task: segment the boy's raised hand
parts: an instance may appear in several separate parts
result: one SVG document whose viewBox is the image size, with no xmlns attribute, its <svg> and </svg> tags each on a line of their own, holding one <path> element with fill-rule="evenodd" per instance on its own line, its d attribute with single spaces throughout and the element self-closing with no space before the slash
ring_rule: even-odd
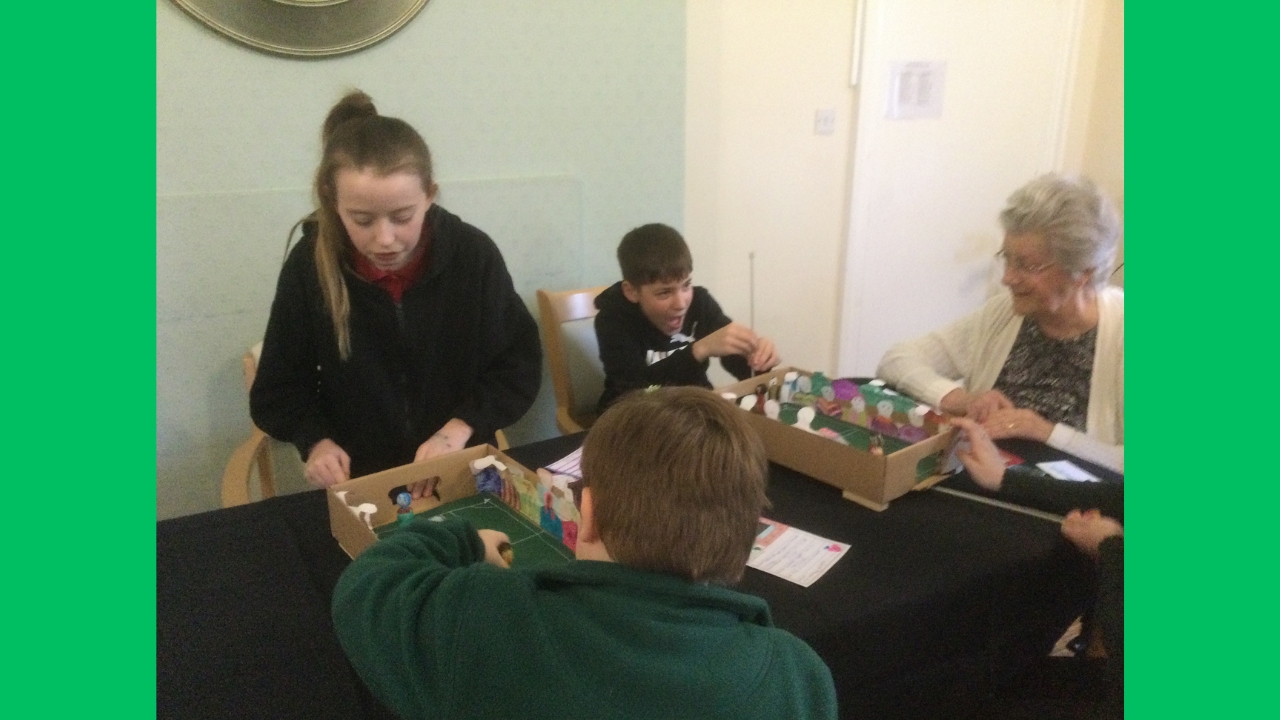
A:
<svg viewBox="0 0 1280 720">
<path fill-rule="evenodd" d="M 747 360 L 754 371 L 759 372 L 766 372 L 778 365 L 780 361 L 774 343 L 769 339 L 763 336 L 759 336 L 755 350 Z"/>
<path fill-rule="evenodd" d="M 741 355 L 749 358 L 756 350 L 759 340 L 755 333 L 749 328 L 734 321 L 729 324 L 695 342 L 691 348 L 695 358 L 699 361 L 712 357 L 722 357 L 730 355 Z"/>
</svg>

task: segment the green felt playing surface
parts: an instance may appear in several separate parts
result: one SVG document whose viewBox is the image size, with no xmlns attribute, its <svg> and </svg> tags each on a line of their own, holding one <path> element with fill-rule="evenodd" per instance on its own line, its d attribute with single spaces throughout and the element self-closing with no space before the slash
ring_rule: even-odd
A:
<svg viewBox="0 0 1280 720">
<path fill-rule="evenodd" d="M 491 529 L 506 533 L 512 545 L 513 557 L 512 568 L 523 568 L 562 564 L 574 559 L 574 553 L 552 535 L 490 493 L 482 493 L 443 504 L 436 508 L 417 514 L 426 517 L 444 517 L 465 519 L 478 529 Z M 375 531 L 380 538 L 401 528 L 398 521 L 378 527 Z"/>
</svg>

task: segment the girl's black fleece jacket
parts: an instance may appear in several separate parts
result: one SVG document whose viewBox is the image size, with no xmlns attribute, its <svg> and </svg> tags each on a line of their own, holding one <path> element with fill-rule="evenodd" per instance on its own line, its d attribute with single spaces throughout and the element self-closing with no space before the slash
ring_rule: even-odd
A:
<svg viewBox="0 0 1280 720">
<path fill-rule="evenodd" d="M 304 460 L 315 443 L 329 437 L 350 455 L 352 478 L 411 462 L 419 445 L 453 417 L 463 420 L 474 429 L 469 445 L 493 441 L 495 431 L 517 421 L 532 405 L 541 381 L 541 348 L 536 324 L 515 289 L 498 248 L 487 235 L 437 205 L 431 208 L 423 224 L 430 232 L 429 265 L 423 277 L 405 292 L 398 305 L 384 289 L 360 277 L 345 262 L 343 270 L 350 298 L 351 356 L 341 362 L 332 323 L 324 304 L 314 262 L 315 221 L 305 222 L 302 239 L 290 254 L 281 271 L 250 401 L 252 419 L 269 436 L 295 444 Z"/>
</svg>

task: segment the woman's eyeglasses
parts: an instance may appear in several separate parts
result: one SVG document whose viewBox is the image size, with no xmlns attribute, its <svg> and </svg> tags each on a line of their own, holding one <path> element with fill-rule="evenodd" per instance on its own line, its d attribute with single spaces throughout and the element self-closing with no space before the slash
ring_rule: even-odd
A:
<svg viewBox="0 0 1280 720">
<path fill-rule="evenodd" d="M 1054 262 L 1032 265 L 1018 258 L 1009 256 L 1005 250 L 1002 249 L 995 254 L 995 258 L 1005 264 L 1006 268 L 1018 274 L 1027 275 L 1038 275 L 1057 264 Z"/>
</svg>

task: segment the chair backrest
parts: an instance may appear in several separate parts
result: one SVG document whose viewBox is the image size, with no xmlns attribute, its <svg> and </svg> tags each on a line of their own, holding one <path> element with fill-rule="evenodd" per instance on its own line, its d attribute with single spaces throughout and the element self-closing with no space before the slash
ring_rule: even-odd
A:
<svg viewBox="0 0 1280 720">
<path fill-rule="evenodd" d="M 222 505 L 227 508 L 252 502 L 250 487 L 254 474 L 253 469 L 257 467 L 261 498 L 275 497 L 275 476 L 269 437 L 251 421 L 251 433 L 249 438 L 236 448 L 224 469 L 222 485 Z M 242 356 L 242 366 L 246 388 L 251 390 L 262 351 L 262 343 L 260 340 Z"/>
<path fill-rule="evenodd" d="M 539 289 L 537 293 L 544 344 L 557 402 L 557 423 L 562 433 L 578 432 L 591 426 L 596 417 L 595 406 L 603 389 L 604 373 L 599 356 L 593 321 L 597 311 L 593 301 L 607 286 L 586 289 L 554 292 Z"/>
<path fill-rule="evenodd" d="M 259 341 L 250 348 L 242 358 L 243 371 L 246 387 L 247 389 L 251 389 L 256 375 L 257 366 L 260 360 L 263 346 L 263 342 Z"/>
</svg>

